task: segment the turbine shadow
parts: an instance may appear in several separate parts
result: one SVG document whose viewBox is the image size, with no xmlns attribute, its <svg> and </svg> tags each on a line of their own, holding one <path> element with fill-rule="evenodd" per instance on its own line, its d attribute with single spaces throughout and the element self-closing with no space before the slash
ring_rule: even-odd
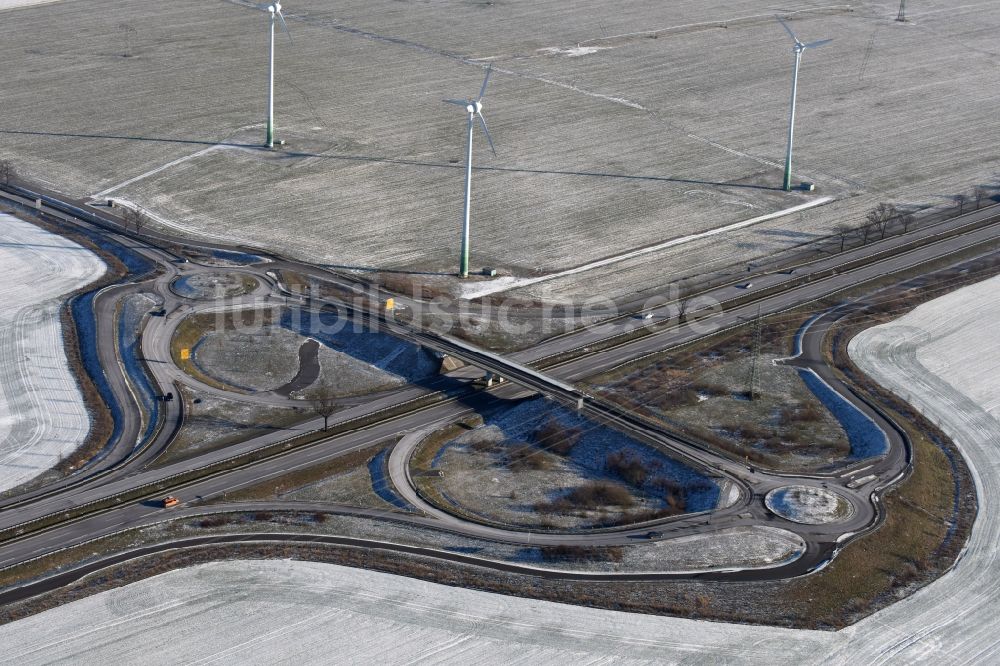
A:
<svg viewBox="0 0 1000 666">
<path fill-rule="evenodd" d="M 580 171 L 507 167 L 473 166 L 474 171 L 569 176 L 670 183 L 696 186 L 719 187 L 765 191 L 782 191 L 781 187 L 740 183 L 646 175 L 635 175 L 594 171 Z M 0 129 L 0 134 L 13 135 L 115 140 L 207 146 L 216 146 L 233 148 L 271 150 L 258 143 L 243 143 L 220 141 L 122 135 Z M 416 167 L 455 169 L 465 169 L 461 163 L 432 162 L 360 155 L 336 155 L 288 151 L 279 153 L 284 158 L 309 158 L 351 162 L 377 163 Z"/>
<path fill-rule="evenodd" d="M 394 274 L 398 275 L 443 276 L 452 276 L 457 273 L 454 271 L 442 271 L 438 272 L 432 271 L 407 270 L 382 268 L 371 266 L 343 265 L 334 264 L 319 264 L 322 268 L 378 273 Z"/>
<path fill-rule="evenodd" d="M 615 174 L 616 173 L 504 167 L 474 166 L 472 170 L 483 172 L 502 172 L 547 175 L 554 175 L 661 182 L 689 185 L 738 188 L 766 191 L 783 191 L 781 187 L 749 184 L 643 175 Z M 465 169 L 464 165 L 457 163 L 429 162 L 382 157 L 318 154 L 302 152 L 288 152 L 284 154 L 289 158 L 314 158 L 334 160 L 390 164 L 406 166 L 454 169 Z"/>
<path fill-rule="evenodd" d="M 0 134 L 34 136 L 43 136 L 65 138 L 81 138 L 100 139 L 163 143 L 170 143 L 209 146 L 217 146 L 241 148 L 265 148 L 259 144 L 251 144 L 230 142 L 157 137 L 149 137 L 122 135 L 74 133 L 70 132 L 55 132 L 0 129 Z"/>
</svg>

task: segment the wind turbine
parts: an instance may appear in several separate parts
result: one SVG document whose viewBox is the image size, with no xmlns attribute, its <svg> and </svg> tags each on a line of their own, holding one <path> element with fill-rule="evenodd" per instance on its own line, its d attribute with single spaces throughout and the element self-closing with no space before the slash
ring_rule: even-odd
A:
<svg viewBox="0 0 1000 666">
<path fill-rule="evenodd" d="M 796 100 L 799 70 L 803 52 L 808 49 L 818 48 L 833 41 L 829 39 L 817 41 L 806 44 L 802 43 L 788 25 L 780 17 L 776 17 L 794 41 L 793 52 L 795 56 L 795 60 L 792 89 L 787 148 L 783 182 L 783 189 L 789 192 L 791 188 L 791 166 L 794 132 L 794 126 L 796 106 Z"/>
<path fill-rule="evenodd" d="M 277 1 L 265 6 L 270 15 L 270 28 L 269 82 L 268 113 L 266 132 L 266 146 L 271 149 L 274 144 L 274 76 L 275 54 L 275 26 L 276 20 L 280 20 L 282 26 L 291 43 L 293 43 L 291 35 L 281 11 L 281 3 Z"/>
<path fill-rule="evenodd" d="M 464 107 L 468 115 L 468 123 L 465 188 L 464 217 L 459 277 L 468 278 L 469 257 L 470 215 L 471 191 L 473 135 L 475 123 L 477 116 L 494 156 L 497 156 L 485 119 L 482 114 L 483 100 L 492 70 L 492 63 L 487 70 L 478 98 L 469 98 L 465 100 L 449 99 L 442 100 L 446 103 Z"/>
</svg>

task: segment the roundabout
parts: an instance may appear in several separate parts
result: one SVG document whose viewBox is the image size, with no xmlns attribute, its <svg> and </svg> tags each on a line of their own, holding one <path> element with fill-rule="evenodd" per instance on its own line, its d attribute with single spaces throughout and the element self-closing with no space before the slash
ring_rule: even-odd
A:
<svg viewBox="0 0 1000 666">
<path fill-rule="evenodd" d="M 796 485 L 777 488 L 767 494 L 765 500 L 766 507 L 777 516 L 796 523 L 810 525 L 818 525 L 843 522 L 851 518 L 855 512 L 852 504 L 844 497 L 830 490 L 823 488 Z"/>
<path fill-rule="evenodd" d="M 170 283 L 170 290 L 175 294 L 183 298 L 198 300 L 214 300 L 249 295 L 259 289 L 261 285 L 257 278 L 247 273 L 233 272 L 202 272 L 181 275 Z"/>
</svg>

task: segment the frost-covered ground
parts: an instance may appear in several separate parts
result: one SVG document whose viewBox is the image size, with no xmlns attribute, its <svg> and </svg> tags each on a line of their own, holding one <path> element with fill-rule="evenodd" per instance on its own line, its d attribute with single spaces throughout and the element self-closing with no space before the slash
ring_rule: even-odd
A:
<svg viewBox="0 0 1000 666">
<path fill-rule="evenodd" d="M 853 513 L 853 508 L 849 502 L 834 492 L 820 488 L 804 486 L 790 486 L 772 490 L 765 498 L 766 506 L 774 513 L 791 521 L 803 524 L 823 524 L 847 520 Z"/>
<path fill-rule="evenodd" d="M 453 663 L 533 661 L 636 660 L 700 663 L 814 664 L 963 663 L 995 664 L 1000 658 L 1000 621 L 996 612 L 1000 592 L 1000 461 L 996 451 L 1000 436 L 997 399 L 1000 387 L 1000 277 L 925 304 L 898 321 L 863 332 L 851 344 L 852 358 L 874 377 L 908 399 L 951 434 L 965 455 L 976 481 L 981 507 L 965 554 L 949 574 L 902 601 L 838 632 L 788 630 L 627 614 L 507 597 L 330 565 L 285 562 L 229 562 L 174 572 L 62 607 L 0 628 L 5 659 L 23 665 L 63 660 L 126 661 L 141 652 L 149 662 L 189 662 L 211 656 L 231 660 L 316 662 L 333 653 L 343 662 L 402 661 L 424 658 Z"/>
<path fill-rule="evenodd" d="M 235 273 L 217 273 L 213 274 L 197 273 L 196 274 L 183 276 L 173 282 L 171 288 L 177 293 L 188 298 L 205 299 L 231 298 L 252 292 L 258 285 L 257 280 L 250 275 Z"/>
<path fill-rule="evenodd" d="M 184 423 L 178 435 L 157 463 L 164 464 L 189 455 L 215 449 L 238 440 L 245 439 L 279 429 L 291 426 L 309 417 L 303 408 L 272 407 L 225 399 L 189 388 L 184 388 L 185 406 L 185 416 Z"/>
<path fill-rule="evenodd" d="M 269 391 L 287 384 L 295 377 L 299 369 L 299 349 L 305 340 L 296 333 L 279 327 L 262 327 L 247 331 L 211 331 L 201 338 L 193 349 L 193 361 L 202 372 L 231 386 L 251 391 Z"/>
<path fill-rule="evenodd" d="M 619 454 L 625 462 L 633 461 L 639 464 L 645 472 L 641 480 L 632 485 L 652 495 L 664 495 L 663 483 L 670 482 L 682 489 L 686 502 L 685 509 L 690 512 L 704 510 L 714 507 L 718 503 L 719 489 L 715 483 L 691 468 L 667 456 L 661 452 L 634 440 L 615 430 L 598 424 L 542 399 L 534 399 L 489 417 L 483 427 L 498 429 L 509 442 L 532 442 L 536 440 L 535 434 L 552 420 L 564 430 L 573 430 L 579 433 L 579 438 L 566 457 L 567 462 L 586 476 L 616 478 L 616 472 L 609 468 L 609 456 Z M 564 489 L 552 488 L 554 492 Z"/>
<path fill-rule="evenodd" d="M 0 215 L 0 264 L 3 268 L 3 277 L 0 281 L 0 490 L 19 485 L 58 463 L 60 459 L 82 444 L 91 425 L 77 382 L 67 364 L 59 315 L 64 295 L 92 282 L 105 273 L 106 266 L 97 256 L 79 245 L 12 216 Z"/>
<path fill-rule="evenodd" d="M 533 464 L 513 469 L 507 462 L 511 453 L 525 444 L 517 440 L 510 440 L 497 426 L 486 426 L 469 432 L 443 446 L 435 457 L 432 468 L 444 471 L 444 477 L 427 477 L 423 482 L 439 491 L 446 502 L 461 508 L 465 514 L 501 524 L 534 527 L 543 524 L 567 528 L 591 527 L 595 523 L 620 523 L 627 512 L 663 509 L 667 505 L 663 499 L 612 478 L 602 469 L 587 468 L 563 457 L 532 447 Z M 569 510 L 545 510 L 544 505 L 596 480 L 603 480 L 621 490 L 627 499 L 624 504 L 604 502 L 598 510 L 585 510 L 579 507 Z"/>
<path fill-rule="evenodd" d="M 300 372 L 300 359 L 304 358 L 308 368 L 318 363 L 318 381 L 328 382 L 337 397 L 361 395 L 411 383 L 418 383 L 439 373 L 440 361 L 430 352 L 394 336 L 361 328 L 331 312 L 322 314 L 287 308 L 282 310 L 278 325 L 262 325 L 255 316 L 252 324 L 237 323 L 235 329 L 221 330 L 218 325 L 203 335 L 193 347 L 193 360 L 201 372 L 226 384 L 250 391 L 270 391 L 286 385 Z M 309 338 L 319 343 L 315 352 L 300 356 L 300 350 Z M 294 397 L 307 396 L 309 386 L 294 393 Z"/>
<path fill-rule="evenodd" d="M 584 265 L 834 195 L 834 203 L 518 290 L 544 296 L 634 295 L 684 276 L 767 255 L 828 232 L 840 221 L 858 221 L 876 203 L 950 205 L 949 196 L 994 182 L 1000 161 L 989 139 L 997 134 L 996 38 L 1000 9 L 997 2 L 932 0 L 910 3 L 910 22 L 896 23 L 896 1 L 763 5 L 757 0 L 434 2 L 294 0 L 285 7 L 295 44 L 280 44 L 275 114 L 283 149 L 261 152 L 267 83 L 265 17 L 248 1 L 77 0 L 7 12 L 0 33 L 4 49 L 4 151 L 25 173 L 69 194 L 119 197 L 134 201 L 190 235 L 222 237 L 345 268 L 455 272 L 462 201 L 463 118 L 439 99 L 476 93 L 487 61 L 496 67 L 485 106 L 499 153 L 494 159 L 476 136 L 472 263 L 531 278 Z M 816 195 L 779 192 L 792 61 L 789 39 L 772 17 L 786 11 L 803 40 L 834 38 L 833 43 L 804 57 L 799 93 L 795 176 L 819 184 Z M 127 39 L 117 24 L 134 27 L 130 57 L 123 57 Z M 92 95 L 95 81 L 115 95 Z"/>
<path fill-rule="evenodd" d="M 324 375 L 339 393 L 345 395 L 368 392 L 408 383 L 417 383 L 437 374 L 440 363 L 429 351 L 385 333 L 355 328 L 354 323 L 331 312 L 315 313 L 309 311 L 285 309 L 282 313 L 281 324 L 284 328 L 315 339 L 321 343 L 319 360 Z"/>
<path fill-rule="evenodd" d="M 703 510 L 718 503 L 719 487 L 661 452 L 537 398 L 486 419 L 486 423 L 444 444 L 436 453 L 430 467 L 443 472 L 443 476 L 422 478 L 421 485 L 439 493 L 444 503 L 459 507 L 464 514 L 500 524 L 530 527 L 588 528 L 641 521 L 673 513 Z M 574 500 L 570 494 L 592 488 L 598 482 L 613 493 L 613 497 Z M 632 465 L 633 475 L 626 477 L 608 465 L 616 457 Z M 558 453 L 551 448 L 574 441 L 571 451 Z M 587 508 L 581 501 L 595 505 Z"/>
<path fill-rule="evenodd" d="M 49 4 L 53 4 L 64 0 L 0 0 L 0 11 L 5 10 L 36 5 Z"/>
</svg>

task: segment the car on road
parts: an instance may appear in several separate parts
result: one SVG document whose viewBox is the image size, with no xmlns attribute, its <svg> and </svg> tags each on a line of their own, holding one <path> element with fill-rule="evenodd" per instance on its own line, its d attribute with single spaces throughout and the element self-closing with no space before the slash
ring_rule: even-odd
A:
<svg viewBox="0 0 1000 666">
<path fill-rule="evenodd" d="M 163 508 L 170 508 L 178 505 L 181 501 L 176 497 L 171 495 L 167 496 L 161 500 Z"/>
</svg>

